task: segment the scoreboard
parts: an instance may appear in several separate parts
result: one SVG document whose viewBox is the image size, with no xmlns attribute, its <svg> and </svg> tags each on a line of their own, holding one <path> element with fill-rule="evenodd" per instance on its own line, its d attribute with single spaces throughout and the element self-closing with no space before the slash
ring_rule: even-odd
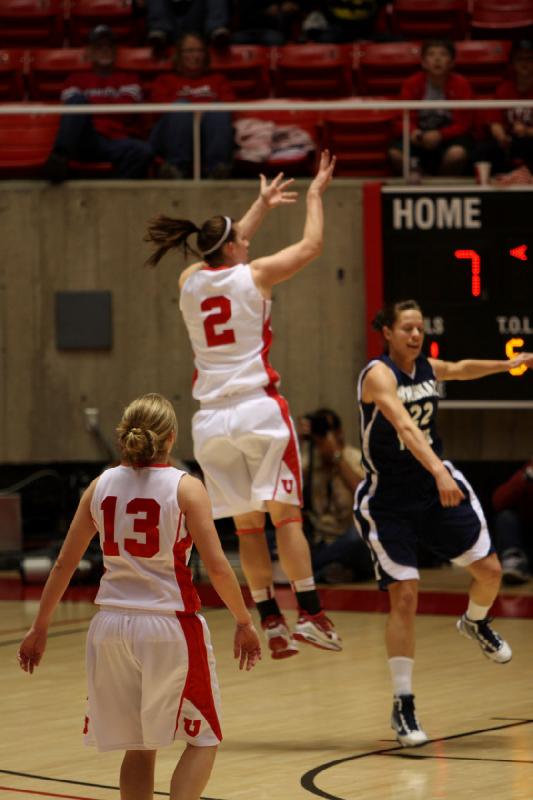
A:
<svg viewBox="0 0 533 800">
<path fill-rule="evenodd" d="M 533 188 L 493 189 L 489 187 L 455 188 L 397 187 L 368 184 L 364 186 L 364 210 L 367 325 L 384 302 L 411 299 L 417 300 L 423 311 L 426 332 L 425 349 L 427 355 L 453 361 L 465 358 L 506 359 L 522 351 L 533 351 Z M 451 381 L 440 386 L 444 406 L 483 407 L 533 407 L 533 370 L 519 369 L 473 381 Z M 382 338 L 367 327 L 368 357 L 374 357 L 382 351 Z"/>
</svg>

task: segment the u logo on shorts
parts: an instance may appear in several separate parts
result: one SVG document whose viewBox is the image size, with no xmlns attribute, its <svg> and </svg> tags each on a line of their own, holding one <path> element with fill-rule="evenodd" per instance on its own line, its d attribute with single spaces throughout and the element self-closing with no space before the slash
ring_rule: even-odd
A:
<svg viewBox="0 0 533 800">
<path fill-rule="evenodd" d="M 293 480 L 283 479 L 282 480 L 282 484 L 284 489 L 287 494 L 291 493 L 293 488 L 294 482 Z"/>
<path fill-rule="evenodd" d="M 192 736 L 190 737 L 195 737 L 199 734 L 201 725 L 201 720 L 197 719 L 193 720 L 186 717 L 184 719 L 184 729 L 187 735 Z"/>
</svg>

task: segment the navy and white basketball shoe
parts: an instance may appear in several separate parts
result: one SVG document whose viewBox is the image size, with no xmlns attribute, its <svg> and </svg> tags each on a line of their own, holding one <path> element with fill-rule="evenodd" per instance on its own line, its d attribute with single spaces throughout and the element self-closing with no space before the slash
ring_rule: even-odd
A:
<svg viewBox="0 0 533 800">
<path fill-rule="evenodd" d="M 512 657 L 512 651 L 508 643 L 491 628 L 490 623 L 493 619 L 489 617 L 476 621 L 472 621 L 465 614 L 457 621 L 456 626 L 459 633 L 466 637 L 477 641 L 484 655 L 491 660 L 497 663 L 506 663 L 510 661 Z"/>
<path fill-rule="evenodd" d="M 428 737 L 421 727 L 417 717 L 414 702 L 414 695 L 409 694 L 407 695 L 395 695 L 394 697 L 392 714 L 391 719 L 391 726 L 396 733 L 396 739 L 403 747 L 411 747 L 423 745 L 428 741 Z"/>
</svg>

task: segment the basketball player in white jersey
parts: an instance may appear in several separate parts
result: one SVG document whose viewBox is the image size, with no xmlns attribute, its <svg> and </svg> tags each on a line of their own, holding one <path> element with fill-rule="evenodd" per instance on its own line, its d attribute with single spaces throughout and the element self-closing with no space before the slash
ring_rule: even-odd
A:
<svg viewBox="0 0 533 800">
<path fill-rule="evenodd" d="M 341 649 L 340 637 L 322 610 L 314 582 L 308 544 L 303 533 L 301 515 L 301 471 L 298 444 L 287 403 L 278 391 L 279 376 L 269 364 L 268 356 L 271 343 L 271 287 L 289 279 L 321 253 L 323 241 L 323 219 L 322 196 L 332 178 L 335 160 L 327 151 L 322 154 L 318 171 L 307 192 L 307 211 L 303 234 L 298 242 L 270 256 L 248 261 L 248 244 L 270 209 L 296 200 L 295 192 L 287 192 L 282 173 L 269 184 L 262 175 L 260 195 L 238 223 L 226 216 L 214 216 L 198 228 L 193 222 L 160 216 L 151 222 L 146 239 L 157 246 L 148 263 L 154 267 L 168 250 L 178 247 L 201 256 L 202 261 L 187 268 L 180 277 L 180 306 L 194 351 L 196 370 L 193 395 L 202 405 L 193 420 L 194 455 L 203 471 L 215 518 L 233 516 L 239 541 L 241 563 L 274 659 L 281 659 L 298 653 L 297 639 L 334 652 Z M 271 561 L 265 535 L 265 510 L 274 523 L 281 564 L 295 592 L 300 610 L 292 636 L 274 596 Z M 188 236 L 197 234 L 197 251 L 188 246 Z"/>
<path fill-rule="evenodd" d="M 156 750 L 179 739 L 187 744 L 171 779 L 170 800 L 198 800 L 207 782 L 222 735 L 219 720 L 219 692 L 209 634 L 187 564 L 193 543 L 198 549 L 214 587 L 235 618 L 234 654 L 241 668 L 251 669 L 260 657 L 260 643 L 233 572 L 222 551 L 212 519 L 209 499 L 201 482 L 170 465 L 169 456 L 177 435 L 177 422 L 171 403 L 159 394 L 148 394 L 130 403 L 117 430 L 122 453 L 122 465 L 106 470 L 84 493 L 60 553 L 43 590 L 38 614 L 19 648 L 18 658 L 22 670 L 32 673 L 44 654 L 51 617 L 92 537 L 99 530 L 105 570 L 95 602 L 101 608 L 90 624 L 87 643 L 88 709 L 84 727 L 85 742 L 103 751 L 125 750 L 120 776 L 121 800 L 146 800 L 153 797 Z"/>
</svg>

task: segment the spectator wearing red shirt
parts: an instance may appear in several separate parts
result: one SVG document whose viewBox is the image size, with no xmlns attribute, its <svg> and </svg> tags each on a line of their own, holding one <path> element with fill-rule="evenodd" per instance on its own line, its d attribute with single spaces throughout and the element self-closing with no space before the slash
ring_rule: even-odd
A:
<svg viewBox="0 0 533 800">
<path fill-rule="evenodd" d="M 490 112 L 489 119 L 490 140 L 479 145 L 475 158 L 479 161 L 491 161 L 493 172 L 508 172 L 522 163 L 533 173 L 533 110 L 529 108 L 512 108 Z M 529 100 L 533 99 L 533 42 L 529 40 L 519 40 L 513 44 L 510 60 L 511 74 L 509 78 L 500 83 L 495 92 L 495 99 L 504 99 Z"/>
<path fill-rule="evenodd" d="M 473 120 L 472 112 L 464 109 L 445 110 L 436 108 L 410 112 L 411 157 L 418 159 L 423 171 L 430 174 L 454 175 L 464 173 L 473 144 L 470 134 Z M 422 44 L 421 59 L 422 70 L 405 80 L 400 94 L 403 100 L 467 100 L 473 97 L 471 86 L 465 78 L 454 72 L 455 49 L 452 43 L 444 40 L 430 40 Z M 400 173 L 402 168 L 402 138 L 392 142 L 389 154 L 395 171 Z M 397 131 L 401 134 L 401 121 L 397 122 Z"/>
<path fill-rule="evenodd" d="M 191 33 L 184 36 L 177 42 L 175 60 L 176 73 L 159 76 L 153 84 L 151 98 L 153 102 L 167 103 L 224 102 L 234 101 L 235 96 L 231 85 L 222 74 L 209 71 L 209 53 L 206 42 L 200 35 Z M 150 136 L 150 143 L 154 152 L 166 161 L 159 172 L 160 177 L 185 178 L 192 176 L 193 152 L 193 113 L 165 113 L 155 125 Z M 203 114 L 201 124 L 202 173 L 210 178 L 227 178 L 231 173 L 233 146 L 233 132 L 231 112 L 208 112 Z"/>
<path fill-rule="evenodd" d="M 153 157 L 150 145 L 134 136 L 136 122 L 135 115 L 100 114 L 96 115 L 62 115 L 59 131 L 51 154 L 45 166 L 45 173 L 54 183 L 68 178 L 68 159 L 74 159 L 87 162 L 112 162 L 117 178 L 143 178 Z M 69 105 L 114 104 L 128 104 L 141 102 L 142 96 L 140 84 L 136 76 L 128 73 L 115 71 L 115 46 L 111 29 L 105 25 L 99 25 L 91 31 L 89 38 L 88 57 L 92 65 L 91 71 L 74 73 L 66 79 L 60 100 Z"/>
<path fill-rule="evenodd" d="M 502 579 L 505 584 L 519 584 L 527 582 L 531 576 L 531 568 L 533 564 L 533 459 L 524 465 L 505 482 L 496 489 L 492 499 L 495 512 L 494 529 L 496 545 L 502 564 Z"/>
</svg>

